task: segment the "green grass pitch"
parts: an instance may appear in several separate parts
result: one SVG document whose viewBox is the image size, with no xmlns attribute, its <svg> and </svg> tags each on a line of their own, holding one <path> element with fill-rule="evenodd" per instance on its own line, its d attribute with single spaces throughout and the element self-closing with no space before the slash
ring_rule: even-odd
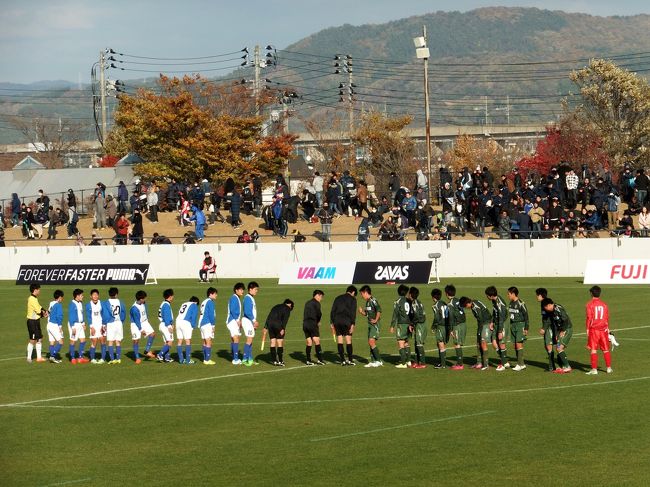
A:
<svg viewBox="0 0 650 487">
<path fill-rule="evenodd" d="M 373 286 L 384 312 L 380 349 L 386 363 L 383 368 L 343 367 L 334 364 L 336 350 L 326 322 L 321 334 L 328 364 L 324 367 L 304 367 L 304 342 L 301 327 L 303 303 L 311 297 L 312 287 L 278 286 L 275 281 L 262 280 L 257 302 L 262 322 L 271 306 L 290 296 L 297 304 L 286 331 L 285 369 L 268 365 L 268 347 L 261 353 L 259 333 L 253 347 L 261 363 L 258 367 L 231 366 L 224 310 L 234 280 L 218 282 L 216 367 L 200 364 L 200 334 L 195 330 L 192 348 L 197 362 L 193 367 L 147 361 L 137 366 L 127 355 L 118 366 L 25 363 L 27 337 L 24 314 L 28 289 L 0 281 L 0 312 L 3 333 L 0 349 L 0 485 L 16 486 L 91 485 L 379 485 L 611 485 L 642 486 L 650 484 L 650 426 L 646 414 L 650 397 L 650 319 L 648 313 L 649 287 L 604 286 L 602 298 L 610 305 L 611 327 L 621 345 L 613 354 L 613 375 L 602 372 L 597 376 L 585 376 L 589 361 L 584 332 L 584 310 L 589 288 L 576 279 L 515 279 L 454 279 L 458 294 L 483 299 L 485 286 L 495 284 L 503 297 L 508 286 L 517 285 L 531 315 L 531 333 L 524 350 L 528 368 L 521 373 L 471 370 L 395 369 L 396 345 L 388 330 L 396 286 Z M 541 318 L 533 289 L 547 286 L 551 298 L 566 306 L 574 324 L 574 336 L 567 353 L 575 372 L 564 376 L 546 373 L 546 356 L 537 332 Z M 175 288 L 175 309 L 193 294 L 204 298 L 206 285 L 180 279 L 146 287 L 150 315 L 155 316 L 164 288 Z M 355 354 L 362 366 L 368 355 L 365 320 L 360 316 L 354 338 Z M 327 286 L 322 306 L 327 320 L 332 301 L 346 286 Z M 136 287 L 121 287 L 121 297 L 130 308 Z M 433 338 L 429 335 L 427 346 L 429 364 L 438 358 Z M 43 285 L 40 303 L 47 306 L 55 287 Z M 430 285 L 419 287 L 430 318 Z M 475 348 L 465 348 L 466 364 L 474 362 Z M 73 287 L 65 287 L 64 318 Z M 475 319 L 468 318 L 468 339 L 474 335 Z M 124 340 L 126 355 L 131 351 L 130 340 Z M 155 351 L 162 345 L 157 335 Z"/>
</svg>

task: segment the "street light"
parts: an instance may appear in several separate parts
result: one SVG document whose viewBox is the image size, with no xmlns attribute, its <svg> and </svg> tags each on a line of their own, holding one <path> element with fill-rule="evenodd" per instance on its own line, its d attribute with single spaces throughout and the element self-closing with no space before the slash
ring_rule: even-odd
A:
<svg viewBox="0 0 650 487">
<path fill-rule="evenodd" d="M 431 202 L 432 183 L 431 178 L 431 156 L 430 133 L 429 97 L 428 76 L 428 60 L 430 56 L 430 52 L 427 46 L 427 41 L 426 26 L 423 26 L 423 35 L 418 37 L 412 38 L 416 49 L 416 55 L 417 59 L 423 59 L 424 73 L 425 116 L 425 134 L 427 154 L 427 177 L 428 193 L 427 197 L 429 202 Z"/>
</svg>

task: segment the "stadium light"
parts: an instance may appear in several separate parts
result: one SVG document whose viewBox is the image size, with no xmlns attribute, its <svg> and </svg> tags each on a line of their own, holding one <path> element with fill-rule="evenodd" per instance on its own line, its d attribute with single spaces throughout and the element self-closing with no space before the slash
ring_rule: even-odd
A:
<svg viewBox="0 0 650 487">
<path fill-rule="evenodd" d="M 422 36 L 415 37 L 413 40 L 416 50 L 416 55 L 417 59 L 423 59 L 424 75 L 425 119 L 425 134 L 427 154 L 427 183 L 428 187 L 427 196 L 428 201 L 432 202 L 431 157 L 431 148 L 429 102 L 428 73 L 428 61 L 430 54 L 427 44 L 426 26 L 423 26 L 423 32 Z"/>
</svg>

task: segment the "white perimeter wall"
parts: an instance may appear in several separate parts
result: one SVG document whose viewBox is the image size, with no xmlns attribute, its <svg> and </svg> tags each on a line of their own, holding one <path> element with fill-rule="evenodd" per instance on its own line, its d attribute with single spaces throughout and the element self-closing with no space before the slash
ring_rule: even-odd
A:
<svg viewBox="0 0 650 487">
<path fill-rule="evenodd" d="M 438 262 L 440 277 L 489 276 L 583 276 L 586 262 L 591 259 L 648 258 L 650 254 L 650 239 L 606 239 L 554 240 L 499 240 L 391 242 L 350 242 L 312 243 L 211 244 L 191 245 L 64 247 L 14 247 L 0 248 L 0 279 L 15 280 L 20 264 L 50 264 L 149 263 L 156 278 L 197 278 L 204 251 L 208 249 L 216 258 L 219 277 L 261 277 L 277 278 L 283 266 L 298 262 L 324 263 L 333 262 L 427 260 L 429 253 L 442 253 Z"/>
</svg>

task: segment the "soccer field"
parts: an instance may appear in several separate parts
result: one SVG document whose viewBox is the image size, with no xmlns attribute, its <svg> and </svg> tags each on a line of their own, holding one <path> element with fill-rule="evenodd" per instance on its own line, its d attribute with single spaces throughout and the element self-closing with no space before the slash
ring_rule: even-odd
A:
<svg viewBox="0 0 650 487">
<path fill-rule="evenodd" d="M 224 323 L 226 303 L 235 280 L 220 280 L 218 285 L 215 367 L 201 364 L 200 334 L 195 330 L 193 341 L 194 366 L 146 361 L 136 366 L 130 356 L 129 330 L 126 324 L 122 363 L 116 366 L 83 364 L 26 363 L 25 305 L 29 290 L 6 281 L 0 283 L 3 335 L 0 359 L 0 435 L 2 443 L 0 484 L 9 486 L 102 485 L 441 485 L 650 485 L 650 428 L 646 414 L 650 392 L 650 319 L 648 313 L 649 287 L 604 286 L 602 298 L 610 305 L 611 328 L 621 346 L 612 353 L 614 374 L 605 374 L 601 355 L 599 376 L 586 376 L 589 360 L 584 329 L 584 306 L 589 297 L 588 288 L 577 279 L 546 278 L 542 279 L 453 279 L 459 294 L 485 300 L 484 288 L 494 283 L 503 297 L 508 286 L 517 285 L 531 315 L 531 332 L 525 346 L 526 371 L 434 370 L 438 352 L 430 332 L 427 344 L 428 369 L 394 369 L 398 358 L 395 340 L 388 331 L 396 286 L 374 286 L 373 293 L 383 307 L 381 349 L 385 367 L 364 369 L 368 354 L 365 318 L 359 317 L 353 341 L 358 367 L 340 367 L 327 322 L 332 301 L 346 286 L 324 286 L 322 337 L 327 366 L 305 367 L 301 323 L 303 306 L 313 289 L 305 286 L 278 286 L 275 281 L 262 280 L 256 306 L 262 323 L 271 307 L 289 296 L 297 304 L 287 327 L 284 368 L 270 366 L 268 348 L 260 352 L 260 330 L 253 347 L 260 366 L 233 366 L 230 362 L 229 336 Z M 574 371 L 566 375 L 548 374 L 545 350 L 538 334 L 541 314 L 533 291 L 539 286 L 547 287 L 551 298 L 565 306 L 574 324 L 574 336 L 566 352 Z M 173 287 L 175 294 L 174 310 L 193 294 L 204 299 L 206 285 L 180 279 L 147 286 L 149 315 L 155 317 L 163 289 Z M 469 315 L 465 364 L 474 364 L 476 352 L 472 340 L 477 325 Z M 418 287 L 431 322 L 430 289 L 450 283 Z M 120 287 L 120 298 L 130 307 L 138 287 Z M 55 287 L 43 286 L 39 302 L 47 307 Z M 64 310 L 72 296 L 72 287 L 65 287 Z M 160 350 L 161 340 L 157 335 L 154 350 Z M 508 354 L 513 364 L 514 351 L 509 344 Z M 490 350 L 491 363 L 496 364 L 496 354 Z M 104 300 L 108 288 L 100 288 Z"/>
</svg>

